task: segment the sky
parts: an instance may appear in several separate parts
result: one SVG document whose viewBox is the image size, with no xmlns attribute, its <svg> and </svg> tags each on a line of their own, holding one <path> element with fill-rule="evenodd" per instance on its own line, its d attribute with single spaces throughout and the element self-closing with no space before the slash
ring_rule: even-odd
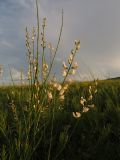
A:
<svg viewBox="0 0 120 160">
<path fill-rule="evenodd" d="M 63 32 L 58 54 L 55 61 L 55 68 L 54 72 L 58 73 L 58 78 L 61 73 L 60 69 L 63 60 L 66 61 L 68 57 L 76 39 L 80 39 L 81 43 L 81 47 L 79 51 L 76 56 L 76 60 L 79 65 L 77 73 L 75 77 L 76 80 L 88 80 L 90 77 L 101 78 L 117 77 L 120 76 L 120 17 L 120 11 L 119 7 L 120 5 L 120 0 L 39 0 L 39 6 L 40 22 L 42 22 L 42 18 L 47 17 L 47 27 L 46 29 L 47 41 L 52 43 L 55 46 L 57 42 L 61 23 L 61 14 L 62 8 L 64 11 L 64 21 Z M 27 65 L 26 62 L 25 34 L 25 30 L 26 26 L 31 30 L 32 26 L 36 26 L 36 17 L 35 0 L 0 0 L 0 65 L 3 65 L 3 74 L 2 81 L 7 81 L 10 77 L 9 70 L 13 71 L 13 78 L 17 79 L 20 75 L 21 68 L 26 70 Z"/>
</svg>

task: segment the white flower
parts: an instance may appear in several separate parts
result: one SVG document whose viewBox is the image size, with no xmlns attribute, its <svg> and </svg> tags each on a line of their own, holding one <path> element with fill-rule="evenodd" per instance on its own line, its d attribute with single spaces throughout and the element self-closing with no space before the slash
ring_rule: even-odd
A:
<svg viewBox="0 0 120 160">
<path fill-rule="evenodd" d="M 92 100 L 93 98 L 92 94 L 91 94 L 88 99 L 88 100 Z"/>
<path fill-rule="evenodd" d="M 92 87 L 90 85 L 88 90 L 91 95 L 92 89 Z"/>
<path fill-rule="evenodd" d="M 53 87 L 56 88 L 57 88 L 57 83 L 53 83 Z"/>
<path fill-rule="evenodd" d="M 48 47 L 49 49 L 53 51 L 54 51 L 54 48 L 50 42 L 48 45 Z"/>
<path fill-rule="evenodd" d="M 75 40 L 75 44 L 77 52 L 80 48 L 80 39 L 79 41 Z"/>
<path fill-rule="evenodd" d="M 70 56 L 68 60 L 68 63 L 71 64 L 73 60 L 74 56 L 73 58 L 73 54 L 70 54 Z"/>
<path fill-rule="evenodd" d="M 70 74 L 75 75 L 76 71 L 75 69 L 72 69 L 70 73 Z"/>
<path fill-rule="evenodd" d="M 74 118 L 78 118 L 81 117 L 81 113 L 79 112 L 74 112 L 72 113 Z"/>
<path fill-rule="evenodd" d="M 85 113 L 89 111 L 89 108 L 87 107 L 83 107 L 83 112 Z"/>
<path fill-rule="evenodd" d="M 83 97 L 81 97 L 80 102 L 80 104 L 84 106 L 85 101 L 86 103 L 86 99 L 83 98 Z"/>
<path fill-rule="evenodd" d="M 67 75 L 67 71 L 65 70 L 63 70 L 62 76 L 65 77 Z"/>
<path fill-rule="evenodd" d="M 60 91 L 62 87 L 60 84 L 56 84 L 58 85 L 56 86 L 58 91 Z"/>
<path fill-rule="evenodd" d="M 97 93 L 97 89 L 95 89 L 94 93 Z"/>
<path fill-rule="evenodd" d="M 59 94 L 61 97 L 64 93 L 64 89 L 61 89 Z"/>
<path fill-rule="evenodd" d="M 48 68 L 48 66 L 45 62 L 43 65 L 43 69 L 45 72 Z"/>
<path fill-rule="evenodd" d="M 86 105 L 90 108 L 94 108 L 96 106 L 93 104 L 89 105 Z"/>
<path fill-rule="evenodd" d="M 68 69 L 68 68 L 64 61 L 63 62 L 63 67 L 64 69 Z"/>
<path fill-rule="evenodd" d="M 51 92 L 46 93 L 48 94 L 48 99 L 50 99 L 50 101 L 53 97 Z"/>
<path fill-rule="evenodd" d="M 77 69 L 78 68 L 78 64 L 79 63 L 75 62 L 72 67 L 73 69 Z"/>
</svg>

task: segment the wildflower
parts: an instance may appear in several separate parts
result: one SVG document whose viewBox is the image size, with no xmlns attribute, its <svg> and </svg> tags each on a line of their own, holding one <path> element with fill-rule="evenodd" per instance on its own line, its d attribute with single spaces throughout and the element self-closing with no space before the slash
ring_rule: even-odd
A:
<svg viewBox="0 0 120 160">
<path fill-rule="evenodd" d="M 39 99 L 37 103 L 40 104 L 40 100 Z"/>
<path fill-rule="evenodd" d="M 86 105 L 90 108 L 94 108 L 96 106 L 93 104 L 89 105 Z"/>
<path fill-rule="evenodd" d="M 61 97 L 64 93 L 64 89 L 61 89 L 59 94 Z"/>
<path fill-rule="evenodd" d="M 97 87 L 98 83 L 98 80 L 95 80 L 95 84 Z"/>
<path fill-rule="evenodd" d="M 57 83 L 51 82 L 51 83 L 55 89 L 56 87 L 57 89 Z"/>
<path fill-rule="evenodd" d="M 33 26 L 32 33 L 32 41 L 33 43 L 36 35 L 35 32 L 35 28 Z"/>
<path fill-rule="evenodd" d="M 32 36 L 32 42 L 34 42 L 34 36 Z"/>
<path fill-rule="evenodd" d="M 63 87 L 64 90 L 67 90 L 68 86 L 68 84 L 65 84 Z"/>
<path fill-rule="evenodd" d="M 48 98 L 50 101 L 53 97 L 51 92 L 46 93 L 48 94 Z"/>
<path fill-rule="evenodd" d="M 72 113 L 74 118 L 78 118 L 81 117 L 81 113 L 79 112 L 74 112 Z"/>
<path fill-rule="evenodd" d="M 75 44 L 77 52 L 80 48 L 80 41 L 75 40 Z"/>
<path fill-rule="evenodd" d="M 48 48 L 53 51 L 54 51 L 54 48 L 51 43 L 48 43 Z"/>
<path fill-rule="evenodd" d="M 34 110 L 36 107 L 36 105 L 33 105 Z"/>
<path fill-rule="evenodd" d="M 90 85 L 88 90 L 91 95 L 92 89 L 92 87 Z"/>
<path fill-rule="evenodd" d="M 48 66 L 45 62 L 43 65 L 43 71 L 42 69 L 43 75 L 45 77 L 47 72 Z"/>
<path fill-rule="evenodd" d="M 97 93 L 97 89 L 95 89 L 94 93 Z"/>
<path fill-rule="evenodd" d="M 63 67 L 64 69 L 68 69 L 68 68 L 64 61 L 63 62 Z"/>
<path fill-rule="evenodd" d="M 36 65 L 35 67 L 34 65 L 34 71 L 38 70 L 37 69 Z"/>
<path fill-rule="evenodd" d="M 91 94 L 88 99 L 88 100 L 92 100 L 93 98 L 92 94 Z"/>
<path fill-rule="evenodd" d="M 41 26 L 45 27 L 46 25 L 46 18 L 47 17 L 43 18 L 43 25 Z"/>
<path fill-rule="evenodd" d="M 87 107 L 83 107 L 83 113 L 85 113 L 89 111 L 89 108 Z"/>
<path fill-rule="evenodd" d="M 75 75 L 76 71 L 75 69 L 72 69 L 70 73 L 70 74 Z"/>
<path fill-rule="evenodd" d="M 68 60 L 68 63 L 71 64 L 73 60 L 74 57 L 73 54 L 70 54 L 70 56 Z"/>
<path fill-rule="evenodd" d="M 72 67 L 73 69 L 77 69 L 78 67 L 78 66 L 77 62 L 75 62 Z"/>
<path fill-rule="evenodd" d="M 83 97 L 81 97 L 80 102 L 80 104 L 84 106 L 85 101 L 86 103 L 86 99 L 83 98 Z"/>
<path fill-rule="evenodd" d="M 65 70 L 63 70 L 62 76 L 65 77 L 67 75 L 67 71 Z"/>
<path fill-rule="evenodd" d="M 48 65 L 47 64 L 43 64 L 43 69 L 46 70 L 48 69 Z"/>
<path fill-rule="evenodd" d="M 56 86 L 58 91 L 60 91 L 62 87 L 60 84 L 56 84 L 58 85 Z"/>
</svg>

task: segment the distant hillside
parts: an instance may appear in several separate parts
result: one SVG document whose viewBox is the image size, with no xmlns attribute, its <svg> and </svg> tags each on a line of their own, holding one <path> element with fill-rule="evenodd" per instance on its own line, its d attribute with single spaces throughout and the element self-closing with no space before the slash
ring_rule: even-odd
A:
<svg viewBox="0 0 120 160">
<path fill-rule="evenodd" d="M 110 78 L 106 80 L 120 80 L 120 77 L 113 77 L 115 78 Z"/>
</svg>

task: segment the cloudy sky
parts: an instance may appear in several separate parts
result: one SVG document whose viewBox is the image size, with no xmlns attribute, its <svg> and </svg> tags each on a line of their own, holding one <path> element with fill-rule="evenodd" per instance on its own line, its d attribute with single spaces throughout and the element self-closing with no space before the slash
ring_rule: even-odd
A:
<svg viewBox="0 0 120 160">
<path fill-rule="evenodd" d="M 74 39 L 80 39 L 81 43 L 81 48 L 79 52 L 76 56 L 76 59 L 79 64 L 79 68 L 75 79 L 83 79 L 88 78 L 91 74 L 97 77 L 113 77 L 120 76 L 120 8 L 120 0 L 39 0 L 39 6 L 40 22 L 44 16 L 47 18 L 47 40 L 53 43 L 55 46 L 57 41 L 61 22 L 61 13 L 62 7 L 64 10 L 64 25 L 62 39 L 60 46 L 59 52 L 56 59 L 56 70 L 58 74 L 60 70 L 58 69 L 64 59 L 66 60 L 74 44 Z M 26 60 L 25 37 L 25 27 L 28 26 L 30 30 L 32 26 L 36 24 L 35 0 L 0 0 L 0 64 L 4 66 L 4 79 L 9 79 L 9 73 L 8 69 L 10 68 L 13 70 L 15 77 L 19 76 L 20 70 L 26 68 Z"/>
</svg>

